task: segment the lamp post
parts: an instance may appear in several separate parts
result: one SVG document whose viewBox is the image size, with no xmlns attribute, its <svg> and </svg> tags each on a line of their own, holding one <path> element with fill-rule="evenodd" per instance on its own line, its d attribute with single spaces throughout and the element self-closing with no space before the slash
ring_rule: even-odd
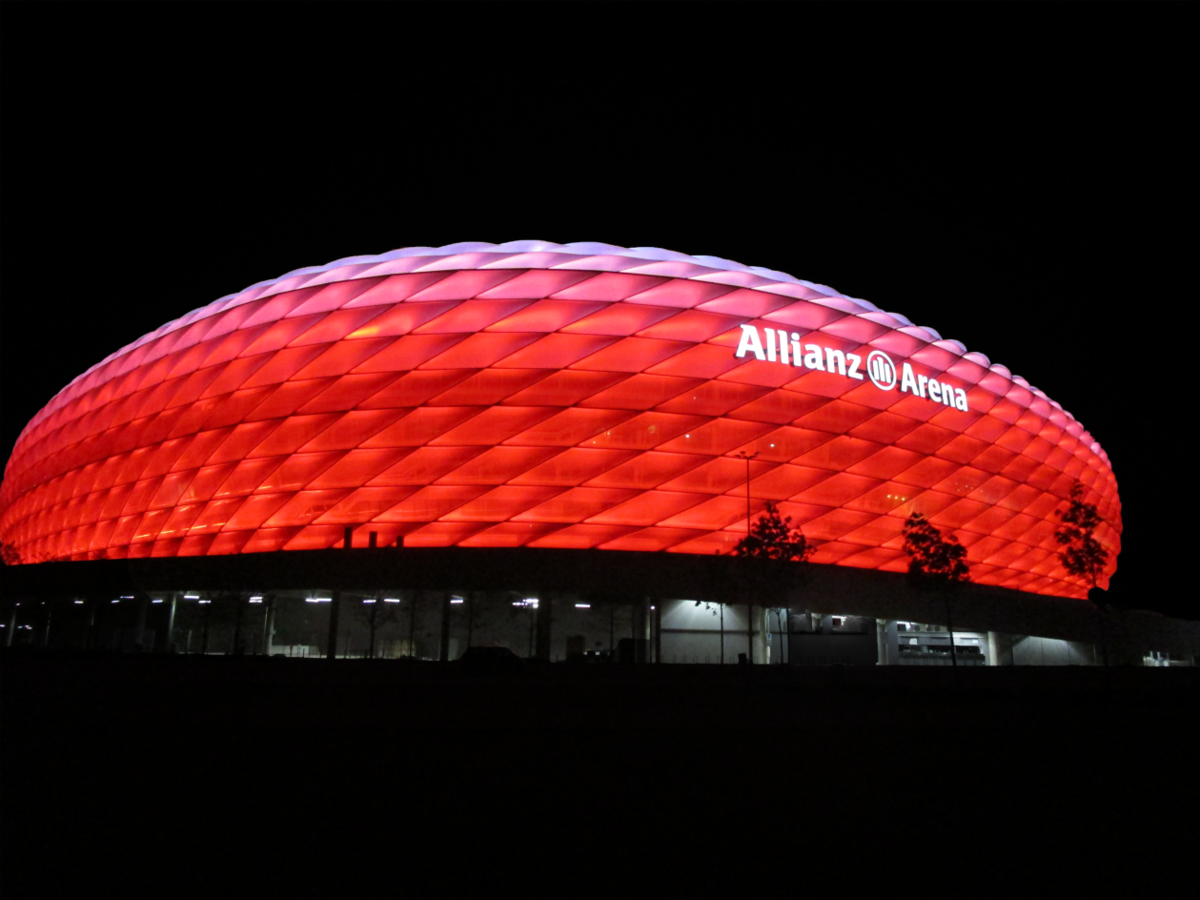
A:
<svg viewBox="0 0 1200 900">
<path fill-rule="evenodd" d="M 751 529 L 750 465 L 751 461 L 758 456 L 758 452 L 747 454 L 744 450 L 733 454 L 737 458 L 745 460 L 746 464 L 746 499 L 747 521 L 747 552 L 749 554 Z M 752 600 L 749 582 L 749 574 L 747 570 L 745 580 L 748 617 L 748 660 L 751 666 L 754 662 L 753 655 L 753 633 L 754 629 L 753 614 L 754 607 Z"/>
</svg>

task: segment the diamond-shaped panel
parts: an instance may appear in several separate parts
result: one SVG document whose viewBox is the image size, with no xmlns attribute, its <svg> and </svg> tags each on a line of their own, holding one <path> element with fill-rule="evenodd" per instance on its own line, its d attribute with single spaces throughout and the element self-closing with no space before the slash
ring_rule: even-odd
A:
<svg viewBox="0 0 1200 900">
<path fill-rule="evenodd" d="M 1121 525 L 1116 481 L 1103 450 L 1070 415 L 1010 370 L 895 313 L 782 273 L 657 249 L 523 241 L 401 250 L 300 270 L 197 309 L 116 352 L 69 384 L 26 426 L 6 467 L 0 491 L 0 538 L 26 561 L 241 553 L 329 547 L 349 524 L 410 546 L 548 547 L 728 553 L 746 528 L 747 477 L 752 516 L 772 499 L 818 544 L 816 562 L 900 571 L 900 525 L 915 510 L 961 536 L 976 582 L 1070 596 L 1086 591 L 1060 567 L 1053 543 L 1054 515 L 1077 480 L 1107 519 L 1097 533 L 1116 561 Z M 748 469 L 736 452 L 757 454 Z"/>
</svg>

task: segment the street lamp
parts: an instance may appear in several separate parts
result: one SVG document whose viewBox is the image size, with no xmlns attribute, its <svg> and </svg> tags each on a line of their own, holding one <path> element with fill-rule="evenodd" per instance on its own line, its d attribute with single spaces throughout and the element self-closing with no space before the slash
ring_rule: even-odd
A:
<svg viewBox="0 0 1200 900">
<path fill-rule="evenodd" d="M 732 455 L 737 458 L 745 460 L 746 464 L 746 493 L 747 525 L 747 538 L 750 537 L 751 500 L 750 495 L 750 462 L 760 454 L 758 452 L 748 454 L 744 451 L 740 451 Z"/>
<path fill-rule="evenodd" d="M 750 478 L 751 474 L 750 463 L 760 453 L 747 454 L 744 450 L 733 454 L 737 458 L 745 460 L 746 464 L 746 489 L 747 533 L 746 554 L 750 553 L 751 517 Z M 749 618 L 747 625 L 748 629 L 748 661 L 753 665 L 753 633 L 754 629 L 753 618 L 753 607 L 749 582 L 749 574 L 747 570 L 744 588 L 746 593 L 747 607 Z"/>
</svg>

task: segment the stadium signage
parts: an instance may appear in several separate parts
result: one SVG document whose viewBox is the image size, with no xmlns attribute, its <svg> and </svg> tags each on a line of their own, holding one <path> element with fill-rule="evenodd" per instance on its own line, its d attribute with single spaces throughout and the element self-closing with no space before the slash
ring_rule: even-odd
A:
<svg viewBox="0 0 1200 900">
<path fill-rule="evenodd" d="M 741 324 L 742 332 L 735 355 L 739 360 L 751 355 L 758 360 L 829 373 L 861 381 L 867 379 L 878 389 L 888 391 L 895 389 L 963 411 L 969 410 L 965 389 L 952 387 L 926 375 L 916 374 L 910 362 L 902 362 L 899 372 L 889 355 L 881 350 L 871 350 L 864 361 L 861 355 L 811 343 L 801 343 L 801 336 L 795 332 L 788 333 L 785 329 L 763 328 L 761 335 L 758 326 Z"/>
</svg>

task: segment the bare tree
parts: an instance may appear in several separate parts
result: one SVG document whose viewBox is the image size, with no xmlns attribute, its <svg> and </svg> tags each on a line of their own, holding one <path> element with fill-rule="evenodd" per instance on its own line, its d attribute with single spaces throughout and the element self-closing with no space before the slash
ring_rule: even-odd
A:
<svg viewBox="0 0 1200 900">
<path fill-rule="evenodd" d="M 378 630 L 397 620 L 398 616 L 398 605 L 385 602 L 381 591 L 373 598 L 363 598 L 359 606 L 354 610 L 357 616 L 367 627 L 369 634 L 368 659 L 375 659 L 376 634 Z"/>
<path fill-rule="evenodd" d="M 1094 536 L 1095 530 L 1103 521 L 1095 505 L 1084 501 L 1085 488 L 1077 481 L 1070 490 L 1068 509 L 1055 511 L 1061 522 L 1055 533 L 1055 539 L 1063 548 L 1058 555 L 1060 561 L 1069 574 L 1083 580 L 1090 586 L 1087 597 L 1094 603 L 1100 630 L 1103 663 L 1107 668 L 1109 660 L 1103 603 L 1104 592 L 1099 588 L 1099 580 L 1107 568 L 1109 553 Z"/>
<path fill-rule="evenodd" d="M 944 598 L 952 666 L 957 666 L 951 611 L 951 595 L 953 586 L 969 580 L 969 567 L 965 561 L 966 549 L 954 535 L 943 536 L 940 530 L 919 513 L 912 513 L 904 524 L 904 549 L 909 558 L 908 574 L 920 587 L 941 592 Z"/>
<path fill-rule="evenodd" d="M 748 631 L 750 650 L 748 660 L 753 663 L 754 598 L 769 586 L 778 584 L 778 569 L 767 570 L 757 563 L 767 562 L 771 563 L 806 562 L 815 549 L 807 540 L 800 529 L 791 527 L 791 516 L 782 517 L 775 503 L 768 501 L 764 510 L 754 522 L 748 534 L 734 547 L 733 555 L 745 559 L 749 564 L 744 571 L 749 619 Z M 786 608 L 762 603 L 769 609 L 783 609 L 786 616 Z M 796 570 L 795 574 L 802 574 L 802 570 Z"/>
</svg>

